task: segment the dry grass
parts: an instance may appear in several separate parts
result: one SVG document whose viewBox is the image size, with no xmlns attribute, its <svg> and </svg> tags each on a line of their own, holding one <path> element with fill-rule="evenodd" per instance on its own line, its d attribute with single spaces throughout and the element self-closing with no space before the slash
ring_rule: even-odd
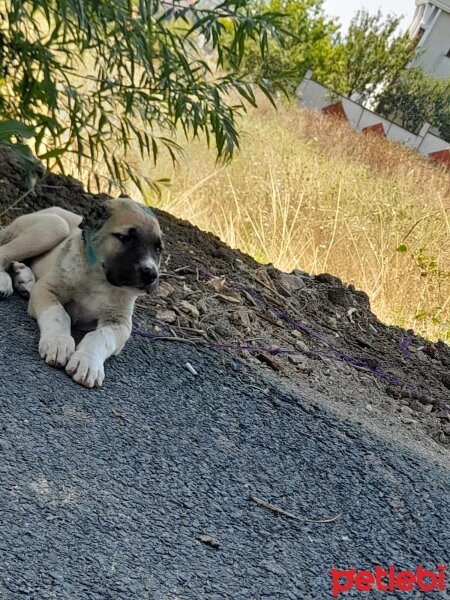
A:
<svg viewBox="0 0 450 600">
<path fill-rule="evenodd" d="M 262 262 L 269 262 L 286 271 L 298 268 L 313 273 L 330 272 L 368 292 L 375 313 L 385 322 L 411 328 L 432 339 L 450 339 L 450 174 L 398 145 L 372 135 L 366 136 L 353 132 L 347 124 L 293 107 L 282 107 L 278 113 L 265 106 L 247 115 L 242 124 L 243 132 L 240 152 L 229 166 L 220 168 L 215 164 L 213 155 L 200 143 L 189 144 L 185 151 L 185 159 L 172 174 L 168 165 L 159 165 L 163 175 L 171 174 L 174 186 L 159 200 L 159 206 L 217 235 L 232 247 L 238 248 Z M 404 252 L 396 251 L 401 244 L 407 248 Z"/>
</svg>

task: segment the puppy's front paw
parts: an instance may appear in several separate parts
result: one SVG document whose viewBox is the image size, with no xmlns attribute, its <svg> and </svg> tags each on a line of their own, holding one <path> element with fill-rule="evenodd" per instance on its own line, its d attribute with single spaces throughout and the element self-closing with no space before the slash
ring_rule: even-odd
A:
<svg viewBox="0 0 450 600">
<path fill-rule="evenodd" d="M 99 387 L 102 385 L 104 378 L 104 373 L 103 362 L 95 356 L 88 355 L 78 349 L 71 357 L 66 367 L 66 371 L 72 378 L 75 382 L 88 388 Z"/>
<path fill-rule="evenodd" d="M 0 271 L 0 299 L 9 297 L 13 293 L 13 289 L 12 282 L 10 275 L 4 271 Z"/>
<path fill-rule="evenodd" d="M 70 336 L 54 336 L 50 338 L 41 338 L 39 344 L 39 351 L 41 358 L 45 359 L 46 363 L 52 366 L 61 368 L 65 366 L 67 362 L 75 350 L 75 340 Z"/>
</svg>

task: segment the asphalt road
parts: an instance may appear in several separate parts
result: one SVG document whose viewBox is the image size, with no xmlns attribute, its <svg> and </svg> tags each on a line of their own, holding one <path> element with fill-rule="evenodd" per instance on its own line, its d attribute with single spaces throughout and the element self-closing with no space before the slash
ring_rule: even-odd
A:
<svg viewBox="0 0 450 600">
<path fill-rule="evenodd" d="M 331 568 L 373 569 L 376 564 L 414 570 L 419 564 L 432 568 L 444 562 L 450 570 L 450 474 L 345 422 L 313 405 L 306 397 L 283 394 L 230 355 L 133 337 L 120 356 L 109 361 L 104 388 L 92 391 L 76 386 L 64 373 L 47 367 L 37 354 L 37 329 L 20 298 L 0 302 L 0 599 L 63 600 L 216 600 L 331 599 Z M 349 592 L 340 598 L 449 598 L 450 572 L 445 593 Z M 321 519 L 343 513 L 335 522 L 319 524 L 291 520 L 249 500 L 251 494 L 299 516 Z M 204 533 L 220 541 L 220 548 L 210 547 L 197 538 Z M 187 360 L 200 372 L 196 378 L 183 367 Z"/>
</svg>

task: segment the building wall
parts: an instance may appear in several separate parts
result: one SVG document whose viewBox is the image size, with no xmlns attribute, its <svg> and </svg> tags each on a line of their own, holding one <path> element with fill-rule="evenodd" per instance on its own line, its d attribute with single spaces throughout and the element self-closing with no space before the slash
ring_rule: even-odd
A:
<svg viewBox="0 0 450 600">
<path fill-rule="evenodd" d="M 439 77 L 450 77 L 450 57 L 447 56 L 450 50 L 450 0 L 431 0 L 431 2 L 427 2 L 423 0 L 418 0 L 416 8 L 416 12 L 409 30 L 410 34 L 414 37 L 420 38 L 417 45 L 418 55 L 411 63 L 412 67 L 422 67 L 424 71 L 431 75 Z"/>
<path fill-rule="evenodd" d="M 357 131 L 381 123 L 386 137 L 414 149 L 425 155 L 450 148 L 450 144 L 432 133 L 429 124 L 425 124 L 419 133 L 415 134 L 353 101 L 343 96 L 338 95 L 327 88 L 311 79 L 312 74 L 309 70 L 305 78 L 297 89 L 296 94 L 299 104 L 304 107 L 320 111 L 333 103 L 341 102 L 347 119 Z"/>
</svg>

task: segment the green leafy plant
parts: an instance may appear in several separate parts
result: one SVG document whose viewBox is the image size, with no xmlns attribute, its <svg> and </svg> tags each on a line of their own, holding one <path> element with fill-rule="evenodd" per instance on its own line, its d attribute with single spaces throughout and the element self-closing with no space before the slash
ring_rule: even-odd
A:
<svg viewBox="0 0 450 600">
<path fill-rule="evenodd" d="M 122 185 L 131 180 L 142 190 L 146 184 L 155 185 L 150 176 L 140 178 L 130 157 L 137 148 L 141 158 L 156 162 L 161 150 L 166 150 L 175 161 L 179 147 L 172 134 L 181 129 L 188 138 L 204 134 L 208 142 L 215 145 L 218 157 L 229 158 L 238 146 L 237 118 L 248 103 L 257 104 L 251 82 L 239 69 L 249 39 L 257 43 L 261 57 L 267 52 L 269 41 L 281 26 L 282 16 L 272 10 L 254 14 L 246 0 L 224 0 L 213 7 L 204 2 L 187 3 L 182 0 L 163 2 L 156 0 L 53 0 L 49 2 L 30 0 L 2 0 L 0 6 L 0 117 L 21 121 L 36 130 L 35 149 L 37 156 L 51 167 L 57 164 L 62 171 L 70 158 L 74 160 L 78 170 L 90 170 L 91 180 L 99 187 L 105 187 L 98 172 L 105 166 L 109 182 Z M 262 92 L 270 94 L 261 81 Z"/>
<path fill-rule="evenodd" d="M 357 93 L 365 97 L 376 97 L 381 86 L 396 79 L 415 55 L 415 43 L 407 33 L 402 34 L 398 33 L 400 19 L 393 15 L 388 15 L 384 17 L 380 11 L 371 15 L 366 9 L 357 12 L 351 21 L 346 38 L 339 37 L 336 42 L 335 60 L 319 79 L 340 93 L 346 95 Z"/>
<path fill-rule="evenodd" d="M 304 77 L 308 69 L 314 70 L 316 77 L 328 71 L 331 67 L 335 50 L 333 44 L 333 37 L 339 26 L 325 15 L 323 9 L 323 0 L 270 0 L 266 2 L 259 0 L 254 0 L 249 4 L 255 16 L 262 14 L 268 9 L 273 12 L 284 14 L 286 24 L 283 30 L 278 30 L 276 38 L 269 39 L 267 51 L 262 59 L 258 40 L 253 40 L 249 43 L 240 66 L 241 70 L 251 73 L 254 78 L 259 81 L 267 81 L 271 89 L 281 85 L 288 95 L 292 95 L 297 87 Z"/>
<path fill-rule="evenodd" d="M 381 113 L 391 118 L 397 119 L 403 126 L 412 131 L 418 131 L 426 121 L 438 129 L 439 129 L 441 136 L 450 143 L 450 80 L 446 78 L 436 78 L 425 73 L 419 68 L 411 68 L 406 71 L 383 92 L 378 109 Z"/>
<path fill-rule="evenodd" d="M 9 147 L 23 162 L 25 167 L 27 183 L 31 187 L 31 180 L 33 169 L 37 162 L 29 146 L 22 141 L 31 138 L 35 135 L 34 129 L 19 121 L 10 119 L 11 120 L 0 121 L 0 147 Z"/>
</svg>

